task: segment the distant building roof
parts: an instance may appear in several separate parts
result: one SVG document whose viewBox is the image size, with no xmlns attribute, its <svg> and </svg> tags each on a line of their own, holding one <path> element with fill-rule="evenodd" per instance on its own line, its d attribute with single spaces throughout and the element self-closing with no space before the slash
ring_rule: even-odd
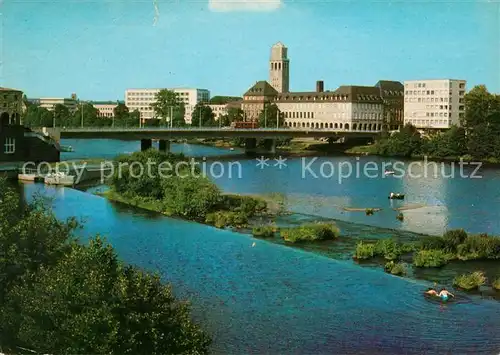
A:
<svg viewBox="0 0 500 355">
<path fill-rule="evenodd" d="M 122 101 L 119 100 L 115 101 L 91 101 L 90 103 L 94 105 L 116 105 L 121 103 L 125 103 Z"/>
<path fill-rule="evenodd" d="M 403 96 L 404 94 L 404 86 L 401 82 L 395 81 L 390 81 L 382 80 L 378 82 L 375 86 L 379 88 L 381 91 L 382 96 Z"/>
<path fill-rule="evenodd" d="M 320 92 L 314 91 L 306 92 L 302 92 L 280 93 L 276 98 L 277 101 L 286 102 L 309 101 L 318 101 L 341 102 L 367 102 L 378 103 L 382 101 L 380 94 L 380 89 L 373 86 L 341 86 L 334 91 L 328 91 Z"/>
<path fill-rule="evenodd" d="M 10 91 L 23 92 L 20 90 L 10 88 L 0 87 L 0 91 Z"/>
<path fill-rule="evenodd" d="M 278 91 L 271 86 L 267 81 L 259 81 L 249 89 L 244 95 L 245 96 L 274 96 L 278 95 Z"/>
</svg>

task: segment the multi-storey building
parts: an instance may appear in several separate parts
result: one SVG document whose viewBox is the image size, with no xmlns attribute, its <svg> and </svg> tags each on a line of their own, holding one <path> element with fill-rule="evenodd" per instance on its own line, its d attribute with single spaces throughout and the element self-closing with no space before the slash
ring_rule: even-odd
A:
<svg viewBox="0 0 500 355">
<path fill-rule="evenodd" d="M 114 117 L 114 111 L 115 107 L 121 102 L 117 101 L 113 102 L 114 101 L 105 101 L 103 102 L 92 102 L 92 104 L 98 111 L 98 116 L 101 117 L 106 118 L 110 118 Z"/>
<path fill-rule="evenodd" d="M 215 116 L 215 120 L 216 120 L 220 119 L 218 118 L 225 115 L 228 113 L 228 105 L 226 104 L 209 104 L 208 106 L 211 108 Z"/>
<path fill-rule="evenodd" d="M 334 91 L 325 91 L 323 81 L 317 81 L 316 86 L 316 91 L 298 92 L 289 92 L 289 62 L 286 47 L 279 43 L 271 48 L 270 72 L 271 83 L 264 81 L 259 81 L 244 94 L 241 106 L 247 121 L 256 121 L 266 105 L 276 104 L 284 116 L 285 126 L 308 129 L 333 129 L 379 131 L 383 129 L 397 129 L 403 122 L 403 105 L 404 87 L 402 83 L 395 81 L 380 81 L 374 86 L 341 86 Z"/>
<path fill-rule="evenodd" d="M 464 97 L 466 90 L 466 80 L 444 79 L 438 79 L 436 80 L 420 80 L 404 81 L 404 88 L 405 92 L 404 99 L 404 123 L 409 124 L 422 129 L 447 129 L 454 125 L 460 125 L 461 120 L 465 114 Z"/>
<path fill-rule="evenodd" d="M 155 118 L 155 114 L 151 105 L 156 101 L 155 96 L 162 89 L 127 89 L 125 93 L 125 103 L 131 113 L 136 110 L 140 112 L 141 118 L 142 120 Z M 185 108 L 185 121 L 189 124 L 191 123 L 192 113 L 197 103 L 208 102 L 210 98 L 210 94 L 209 90 L 192 88 L 172 88 L 170 89 L 166 89 L 176 93 L 180 101 L 184 102 Z"/>
<path fill-rule="evenodd" d="M 0 126 L 11 124 L 20 124 L 20 118 L 23 110 L 22 91 L 6 88 L 0 87 Z"/>
<path fill-rule="evenodd" d="M 40 98 L 37 100 L 40 107 L 45 108 L 51 111 L 52 111 L 57 104 L 60 104 L 65 106 L 70 110 L 68 111 L 72 112 L 76 111 L 78 102 L 75 94 L 73 94 L 71 98 Z"/>
</svg>

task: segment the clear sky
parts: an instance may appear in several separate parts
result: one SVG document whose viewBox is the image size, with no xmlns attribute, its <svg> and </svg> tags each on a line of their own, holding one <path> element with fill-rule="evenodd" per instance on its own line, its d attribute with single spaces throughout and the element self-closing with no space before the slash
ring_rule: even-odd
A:
<svg viewBox="0 0 500 355">
<path fill-rule="evenodd" d="M 268 80 L 268 62 L 271 46 L 280 40 L 289 48 L 291 91 L 314 90 L 315 80 L 325 80 L 325 89 L 334 89 L 341 84 L 372 85 L 381 79 L 402 81 L 416 79 L 445 78 L 467 79 L 469 88 L 477 84 L 486 84 L 490 91 L 500 92 L 500 1 L 396 1 L 278 0 L 177 0 L 158 0 L 159 15 L 154 25 L 155 11 L 154 0 L 4 0 L 0 1 L 2 28 L 0 86 L 22 89 L 29 97 L 68 97 L 74 92 L 83 99 L 106 100 L 124 99 L 124 91 L 128 88 L 183 87 L 208 88 L 213 95 L 242 95 L 256 80 Z"/>
</svg>

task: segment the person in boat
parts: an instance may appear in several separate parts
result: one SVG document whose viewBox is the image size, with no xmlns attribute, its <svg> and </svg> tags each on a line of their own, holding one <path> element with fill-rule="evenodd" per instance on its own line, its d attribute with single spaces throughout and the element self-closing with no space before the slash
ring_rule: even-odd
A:
<svg viewBox="0 0 500 355">
<path fill-rule="evenodd" d="M 425 293 L 425 294 L 433 296 L 439 296 L 438 292 L 434 289 L 432 288 L 428 288 Z"/>
<path fill-rule="evenodd" d="M 442 289 L 438 295 L 443 301 L 446 301 L 451 295 L 451 297 L 455 297 L 452 293 L 448 291 L 444 288 L 442 288 Z"/>
</svg>

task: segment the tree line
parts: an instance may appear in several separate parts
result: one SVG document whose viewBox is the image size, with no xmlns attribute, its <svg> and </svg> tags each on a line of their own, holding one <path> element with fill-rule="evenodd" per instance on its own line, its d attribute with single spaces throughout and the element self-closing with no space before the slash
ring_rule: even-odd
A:
<svg viewBox="0 0 500 355">
<path fill-rule="evenodd" d="M 175 298 L 170 285 L 162 283 L 159 277 L 119 261 L 115 251 L 98 236 L 85 243 L 80 243 L 73 233 L 79 226 L 74 218 L 63 221 L 58 220 L 50 211 L 47 205 L 39 200 L 27 205 L 16 190 L 9 188 L 4 180 L 0 185 L 0 243 L 2 247 L 0 256 L 0 353 L 26 353 L 26 349 L 34 353 L 67 354 L 207 354 L 211 339 L 201 328 L 191 320 L 190 309 L 186 303 Z"/>
<path fill-rule="evenodd" d="M 467 159 L 477 159 L 490 161 L 496 163 L 500 162 L 500 95 L 490 93 L 484 85 L 478 85 L 471 90 L 464 96 L 465 114 L 460 123 L 460 127 L 454 126 L 443 132 L 426 132 L 422 135 L 414 126 L 408 125 L 391 135 L 386 134 L 376 141 L 373 148 L 375 154 L 390 156 L 411 157 L 426 156 L 438 158 L 448 158 L 457 159 L 461 157 Z"/>
</svg>

